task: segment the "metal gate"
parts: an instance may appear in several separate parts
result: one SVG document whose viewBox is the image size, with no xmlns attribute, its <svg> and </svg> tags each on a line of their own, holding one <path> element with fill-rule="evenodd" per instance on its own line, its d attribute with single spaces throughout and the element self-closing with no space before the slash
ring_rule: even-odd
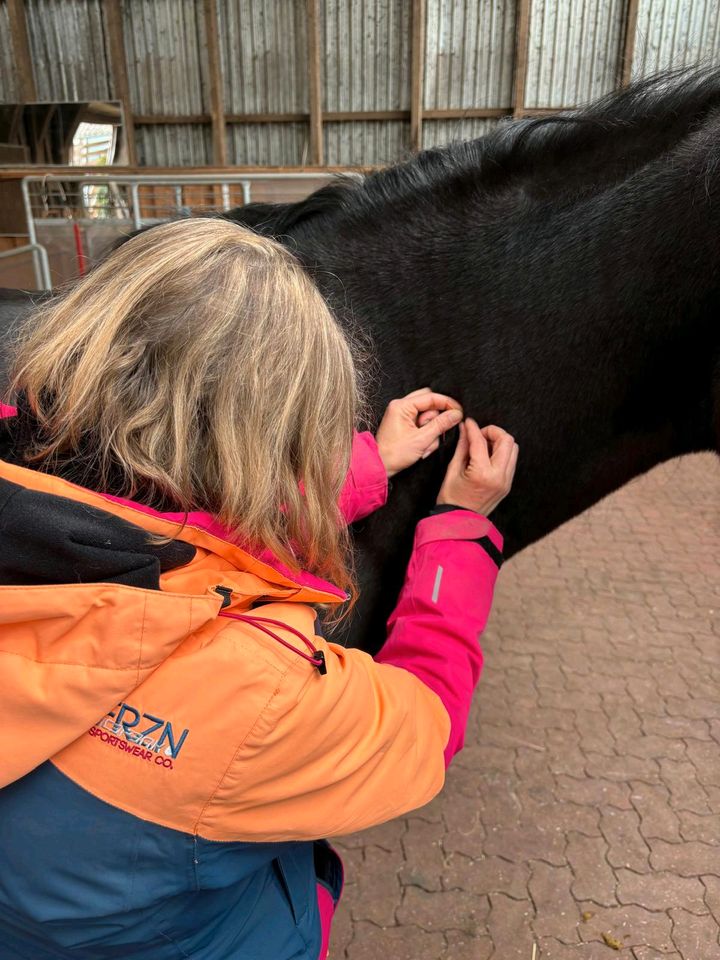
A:
<svg viewBox="0 0 720 960">
<path fill-rule="evenodd" d="M 21 185 L 29 244 L 4 256 L 32 252 L 37 288 L 48 290 L 59 283 L 84 274 L 89 267 L 103 257 L 120 238 L 143 227 L 179 217 L 227 211 L 255 200 L 295 201 L 302 198 L 333 179 L 335 174 L 319 173 L 273 173 L 210 175 L 138 175 L 62 174 L 26 176 Z"/>
</svg>

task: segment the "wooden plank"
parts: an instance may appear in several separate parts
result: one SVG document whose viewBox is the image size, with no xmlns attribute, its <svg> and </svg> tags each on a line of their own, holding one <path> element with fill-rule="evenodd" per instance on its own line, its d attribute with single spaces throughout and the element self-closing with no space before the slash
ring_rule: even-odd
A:
<svg viewBox="0 0 720 960">
<path fill-rule="evenodd" d="M 531 0 L 518 0 L 516 21 L 514 80 L 514 92 L 513 115 L 518 116 L 525 111 L 525 101 L 528 59 L 529 30 L 530 22 Z"/>
<path fill-rule="evenodd" d="M 366 121 L 385 121 L 408 120 L 410 115 L 409 111 L 405 110 L 380 110 L 376 111 L 334 111 L 323 113 L 323 122 Z"/>
<path fill-rule="evenodd" d="M 639 4 L 639 0 L 628 0 L 625 19 L 624 32 L 623 52 L 620 76 L 620 82 L 622 86 L 626 86 L 631 82 L 635 45 Z"/>
<path fill-rule="evenodd" d="M 322 113 L 322 123 L 354 121 L 406 121 L 411 118 L 410 110 L 385 110 L 367 111 L 331 111 Z M 423 119 L 499 118 L 513 114 L 513 107 L 503 108 L 460 108 L 423 110 Z M 309 113 L 250 113 L 248 114 L 225 114 L 225 124 L 263 124 L 309 122 Z M 208 124 L 212 122 L 211 114 L 177 115 L 160 114 L 154 115 L 136 114 L 134 120 L 136 125 Z"/>
<path fill-rule="evenodd" d="M 412 5 L 411 32 L 411 91 L 410 114 L 410 144 L 412 150 L 417 151 L 422 149 L 423 96 L 424 90 L 425 48 L 425 0 L 413 0 Z"/>
<path fill-rule="evenodd" d="M 158 125 L 189 124 L 208 124 L 212 122 L 212 118 L 211 114 L 178 115 L 169 115 L 163 114 L 151 115 L 135 114 L 134 119 L 135 125 Z"/>
<path fill-rule="evenodd" d="M 37 96 L 25 12 L 25 0 L 7 0 L 7 8 L 9 21 L 12 50 L 19 83 L 19 99 L 25 102 L 33 102 L 37 100 Z"/>
<path fill-rule="evenodd" d="M 204 9 L 210 88 L 211 113 L 213 148 L 213 164 L 224 166 L 227 162 L 226 130 L 225 126 L 226 122 L 224 107 L 223 82 L 220 54 L 217 15 L 217 0 L 204 0 Z"/>
<path fill-rule="evenodd" d="M 564 106 L 560 107 L 547 107 L 527 108 L 518 111 L 514 113 L 514 116 L 519 117 L 547 116 L 547 115 L 559 113 L 576 109 L 574 106 Z"/>
<path fill-rule="evenodd" d="M 429 120 L 454 119 L 477 118 L 502 118 L 513 114 L 513 107 L 506 108 L 466 108 L 444 109 L 426 109 L 423 114 L 423 120 Z"/>
<path fill-rule="evenodd" d="M 307 35 L 308 43 L 309 112 L 310 152 L 310 162 L 315 165 L 322 165 L 324 160 L 323 129 L 321 78 L 321 62 L 320 58 L 321 44 L 319 0 L 306 0 Z"/>
<path fill-rule="evenodd" d="M 131 106 L 126 54 L 122 22 L 121 0 L 104 0 L 103 6 L 105 27 L 109 42 L 110 68 L 115 97 L 122 103 L 124 118 L 124 132 L 128 161 L 134 167 L 137 163 L 137 153 L 134 118 Z"/>
</svg>

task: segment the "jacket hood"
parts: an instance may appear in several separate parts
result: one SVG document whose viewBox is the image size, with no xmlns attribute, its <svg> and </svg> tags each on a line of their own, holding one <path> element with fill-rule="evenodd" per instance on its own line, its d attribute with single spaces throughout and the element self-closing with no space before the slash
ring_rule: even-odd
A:
<svg viewBox="0 0 720 960">
<path fill-rule="evenodd" d="M 168 515 L 81 488 L 61 479 L 0 460 L 0 662 L 3 681 L 3 709 L 0 713 L 0 787 L 24 775 L 71 743 L 130 693 L 167 658 L 208 642 L 228 621 L 217 621 L 221 607 L 229 603 L 216 589 L 221 585 L 232 609 L 241 612 L 262 599 L 335 604 L 344 596 L 329 584 L 303 573 L 296 577 L 223 538 L 221 529 L 204 513 L 185 516 Z M 160 544 L 149 533 L 169 540 Z"/>
</svg>

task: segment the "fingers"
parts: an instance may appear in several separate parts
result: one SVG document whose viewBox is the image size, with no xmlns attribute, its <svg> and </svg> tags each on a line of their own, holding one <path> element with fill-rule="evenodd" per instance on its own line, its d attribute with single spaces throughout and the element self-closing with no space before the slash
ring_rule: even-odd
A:
<svg viewBox="0 0 720 960">
<path fill-rule="evenodd" d="M 506 477 L 508 485 L 508 490 L 511 486 L 515 475 L 519 452 L 519 447 L 517 443 L 513 443 L 513 450 L 508 464 L 506 468 Z"/>
<path fill-rule="evenodd" d="M 469 444 L 468 440 L 466 422 L 459 423 L 459 435 L 455 451 L 448 467 L 448 472 L 461 473 L 465 468 L 468 456 Z"/>
<path fill-rule="evenodd" d="M 424 452 L 421 457 L 421 459 L 425 459 L 438 450 L 440 446 L 440 442 L 437 438 Z"/>
<path fill-rule="evenodd" d="M 510 434 L 498 427 L 494 426 L 484 428 L 484 434 L 491 443 L 491 450 L 490 461 L 493 467 L 503 471 L 507 470 L 516 445 L 514 439 Z"/>
<path fill-rule="evenodd" d="M 433 409 L 441 411 L 454 409 L 462 411 L 461 405 L 452 398 L 442 394 L 433 392 L 429 388 L 404 397 L 402 403 L 409 402 L 415 409 L 419 413 Z"/>
<path fill-rule="evenodd" d="M 420 414 L 417 421 L 417 425 L 421 427 L 428 423 L 432 420 L 439 415 L 440 411 L 434 410 L 430 410 L 424 412 Z"/>
<path fill-rule="evenodd" d="M 471 469 L 474 468 L 484 469 L 490 466 L 490 453 L 487 440 L 475 420 L 471 418 L 466 418 L 465 423 L 468 439 L 468 462 L 467 466 Z"/>
<path fill-rule="evenodd" d="M 429 422 L 420 427 L 418 431 L 423 444 L 428 447 L 444 433 L 448 431 L 458 424 L 462 418 L 462 413 L 458 408 L 453 408 L 440 413 Z"/>
</svg>

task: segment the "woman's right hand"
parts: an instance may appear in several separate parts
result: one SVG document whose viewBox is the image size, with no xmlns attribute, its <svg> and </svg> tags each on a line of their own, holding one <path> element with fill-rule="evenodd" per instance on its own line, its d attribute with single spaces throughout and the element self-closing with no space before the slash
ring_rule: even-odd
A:
<svg viewBox="0 0 720 960">
<path fill-rule="evenodd" d="M 439 505 L 446 504 L 466 508 L 487 516 L 492 512 L 510 491 L 515 472 L 519 449 L 512 436 L 497 426 L 488 426 L 481 429 L 475 421 L 469 418 L 459 426 L 460 432 L 455 453 L 447 469 L 446 475 L 437 499 Z"/>
</svg>

